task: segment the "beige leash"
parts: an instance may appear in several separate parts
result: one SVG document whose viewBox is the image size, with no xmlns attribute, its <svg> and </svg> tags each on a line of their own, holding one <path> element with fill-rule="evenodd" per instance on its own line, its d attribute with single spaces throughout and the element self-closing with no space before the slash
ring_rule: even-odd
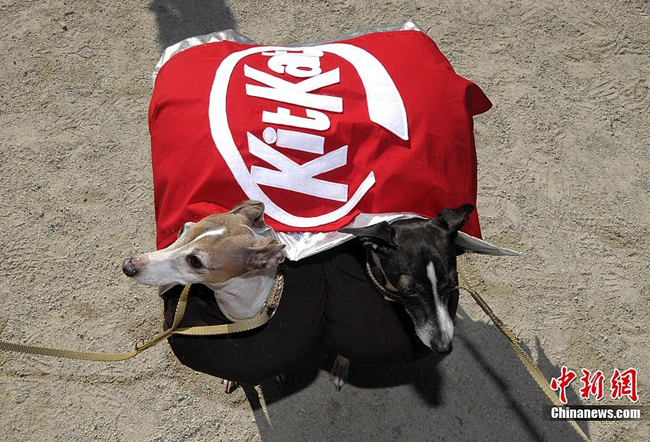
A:
<svg viewBox="0 0 650 442">
<path fill-rule="evenodd" d="M 262 326 L 269 321 L 279 304 L 283 289 L 284 281 L 282 273 L 278 272 L 273 286 L 267 298 L 265 308 L 253 318 L 229 324 L 210 326 L 186 327 L 179 327 L 184 316 L 190 291 L 191 284 L 185 285 L 178 302 L 172 326 L 167 330 L 158 334 L 148 341 L 140 340 L 132 351 L 120 353 L 98 353 L 74 351 L 19 344 L 0 341 L 0 350 L 72 359 L 111 362 L 123 361 L 134 357 L 143 351 L 153 346 L 174 334 L 207 336 L 205 335 L 219 335 L 242 332 Z M 267 313 L 272 310 L 271 314 Z"/>
<path fill-rule="evenodd" d="M 524 351 L 519 344 L 520 340 L 516 336 L 512 330 L 508 327 L 497 317 L 489 306 L 473 287 L 469 279 L 461 262 L 458 262 L 458 271 L 466 287 L 459 287 L 469 293 L 502 333 L 509 341 L 521 361 L 531 376 L 553 404 L 558 407 L 565 407 L 562 403 L 552 389 L 550 388 L 549 383 L 539 368 L 529 356 Z M 567 419 L 569 423 L 585 442 L 590 442 L 588 437 L 573 419 Z"/>
<path fill-rule="evenodd" d="M 175 329 L 174 334 L 198 336 L 219 335 L 233 333 L 237 333 L 254 329 L 263 325 L 270 320 L 279 304 L 284 286 L 284 278 L 282 273 L 278 271 L 274 284 L 268 296 L 264 307 L 261 312 L 254 317 L 250 319 L 227 324 L 208 326 L 196 326 L 179 328 Z M 272 309 L 274 311 L 269 316 L 268 311 Z"/>
</svg>

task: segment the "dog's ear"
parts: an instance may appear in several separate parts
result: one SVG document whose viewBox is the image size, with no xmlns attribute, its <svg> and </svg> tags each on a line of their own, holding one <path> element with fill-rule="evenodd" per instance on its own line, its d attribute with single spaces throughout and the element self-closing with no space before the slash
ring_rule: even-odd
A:
<svg viewBox="0 0 650 442">
<path fill-rule="evenodd" d="M 286 245 L 278 243 L 274 238 L 265 238 L 265 239 L 258 241 L 253 245 L 245 249 L 248 256 L 247 259 L 247 271 L 261 270 L 262 269 L 276 267 L 285 260 L 285 256 L 283 250 Z"/>
<path fill-rule="evenodd" d="M 238 214 L 243 215 L 249 220 L 251 227 L 263 227 L 264 221 L 263 215 L 265 207 L 263 203 L 259 201 L 249 200 L 245 200 L 240 203 L 228 213 L 234 214 Z"/>
<path fill-rule="evenodd" d="M 360 238 L 363 246 L 379 252 L 388 248 L 392 249 L 397 247 L 395 240 L 395 232 L 394 228 L 384 221 L 383 222 L 365 227 L 357 228 L 343 228 L 338 231 L 344 233 L 351 234 Z"/>
<path fill-rule="evenodd" d="M 473 237 L 463 232 L 459 232 L 454 241 L 455 242 L 457 256 L 466 252 L 471 252 L 481 254 L 497 256 L 524 256 L 523 253 L 510 249 L 500 247 L 483 240 Z"/>
<path fill-rule="evenodd" d="M 464 204 L 455 209 L 446 208 L 436 217 L 431 220 L 432 223 L 450 232 L 458 232 L 468 220 L 471 213 L 475 207 L 471 204 Z"/>
</svg>

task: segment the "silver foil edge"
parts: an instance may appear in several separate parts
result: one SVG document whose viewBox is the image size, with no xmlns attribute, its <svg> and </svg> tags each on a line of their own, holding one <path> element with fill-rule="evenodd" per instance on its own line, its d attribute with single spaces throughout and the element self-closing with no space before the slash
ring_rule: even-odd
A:
<svg viewBox="0 0 650 442">
<path fill-rule="evenodd" d="M 331 232 L 275 232 L 274 235 L 279 242 L 286 245 L 285 254 L 290 261 L 297 261 L 338 246 L 354 238 L 353 235 L 333 231 Z M 521 252 L 497 246 L 484 240 L 477 238 L 460 231 L 456 244 L 470 248 L 477 253 L 499 256 L 524 256 Z M 345 226 L 352 228 L 364 227 L 385 221 L 390 223 L 401 219 L 416 218 L 425 218 L 417 214 L 411 213 L 397 213 L 369 214 L 363 213 L 356 216 L 352 222 Z"/>
</svg>

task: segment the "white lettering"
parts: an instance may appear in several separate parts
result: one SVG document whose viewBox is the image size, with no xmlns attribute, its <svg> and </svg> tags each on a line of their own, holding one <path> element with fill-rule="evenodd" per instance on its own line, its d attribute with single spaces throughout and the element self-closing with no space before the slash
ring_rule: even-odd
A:
<svg viewBox="0 0 650 442">
<path fill-rule="evenodd" d="M 250 55 L 259 54 L 276 59 L 269 63 L 269 71 L 279 75 L 291 75 L 301 79 L 294 83 L 250 67 L 244 63 L 244 76 L 256 83 L 244 85 L 247 95 L 300 107 L 290 109 L 279 105 L 273 110 L 263 110 L 262 120 L 265 125 L 281 125 L 313 131 L 328 131 L 331 127 L 330 117 L 326 112 L 343 112 L 343 98 L 332 96 L 330 90 L 320 90 L 341 82 L 338 68 L 325 72 L 317 59 L 327 53 L 342 58 L 352 65 L 360 77 L 365 92 L 370 120 L 403 139 L 408 140 L 408 129 L 405 109 L 398 91 L 386 70 L 374 56 L 362 49 L 343 43 L 333 43 L 307 48 L 270 47 L 254 47 L 233 53 L 224 59 L 217 70 L 210 95 L 209 111 L 210 129 L 216 146 L 243 192 L 251 199 L 262 201 L 269 216 L 286 225 L 297 227 L 316 227 L 336 221 L 349 214 L 376 182 L 374 173 L 370 171 L 348 200 L 348 185 L 315 178 L 319 175 L 347 165 L 347 145 L 323 156 L 324 144 L 318 135 L 311 134 L 308 141 L 297 131 L 267 127 L 261 135 L 266 143 L 247 132 L 250 153 L 269 164 L 271 168 L 247 165 L 240 150 L 244 147 L 236 144 L 228 120 L 226 98 L 231 77 L 240 62 Z M 325 214 L 305 217 L 287 211 L 265 193 L 265 185 L 343 202 L 341 206 Z M 318 159 L 299 165 L 270 146 L 275 144 L 277 148 L 297 149 L 321 155 Z"/>
<path fill-rule="evenodd" d="M 325 138 L 322 136 L 290 130 L 278 129 L 277 132 L 277 146 L 322 155 L 324 152 L 324 142 Z"/>
<path fill-rule="evenodd" d="M 263 137 L 264 141 L 268 144 L 273 144 L 276 142 L 277 138 L 277 133 L 275 129 L 268 127 L 264 129 L 263 133 Z"/>
<path fill-rule="evenodd" d="M 247 134 L 250 153 L 268 163 L 279 170 L 273 170 L 252 165 L 251 172 L 252 180 L 257 184 L 270 186 L 331 200 L 347 202 L 348 185 L 336 183 L 314 178 L 316 176 L 343 166 L 347 163 L 347 150 L 348 146 L 344 146 L 306 163 L 301 166 L 260 140 L 249 132 Z"/>
<path fill-rule="evenodd" d="M 271 56 L 271 57 L 284 54 L 291 53 L 303 54 L 307 56 L 316 57 L 322 57 L 324 53 L 322 50 L 317 49 L 314 47 L 307 47 L 305 48 L 296 48 L 274 49 L 270 51 L 263 51 L 261 55 L 267 56 Z"/>
<path fill-rule="evenodd" d="M 308 78 L 297 83 L 292 83 L 246 65 L 244 67 L 244 75 L 247 77 L 264 84 L 269 87 L 246 84 L 246 94 L 252 96 L 270 100 L 293 104 L 300 106 L 340 113 L 342 110 L 342 98 L 333 96 L 312 94 L 313 91 L 324 87 L 339 83 L 340 81 L 340 75 L 339 68 Z"/>
<path fill-rule="evenodd" d="M 263 111 L 262 118 L 262 122 L 270 124 L 278 124 L 321 131 L 324 131 L 330 128 L 330 121 L 326 114 L 315 110 L 309 109 L 305 110 L 307 117 L 303 117 L 292 115 L 290 109 L 282 107 L 278 107 L 276 112 Z"/>
<path fill-rule="evenodd" d="M 322 70 L 320 66 L 320 61 L 319 57 L 297 53 L 286 53 L 277 55 L 269 59 L 268 65 L 271 70 L 279 74 L 284 74 L 285 72 L 290 75 L 299 78 L 306 78 L 321 74 Z"/>
</svg>

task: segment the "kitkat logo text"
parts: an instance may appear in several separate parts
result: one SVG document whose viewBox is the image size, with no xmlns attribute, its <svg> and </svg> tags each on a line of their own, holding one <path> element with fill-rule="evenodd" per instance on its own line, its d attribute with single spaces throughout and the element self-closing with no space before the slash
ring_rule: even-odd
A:
<svg viewBox="0 0 650 442">
<path fill-rule="evenodd" d="M 267 215 L 286 225 L 304 228 L 313 227 L 337 221 L 349 213 L 370 190 L 377 180 L 370 163 L 352 160 L 362 147 L 355 129 L 365 123 L 364 136 L 368 139 L 374 135 L 373 128 L 403 140 L 408 140 L 408 128 L 405 109 L 400 95 L 385 67 L 371 54 L 365 50 L 349 44 L 334 43 L 325 45 L 300 48 L 278 47 L 255 47 L 233 53 L 224 59 L 217 70 L 210 95 L 209 113 L 211 133 L 216 146 L 239 185 L 248 198 L 263 201 Z M 310 215 L 305 215 L 304 208 L 312 208 Z"/>
</svg>

